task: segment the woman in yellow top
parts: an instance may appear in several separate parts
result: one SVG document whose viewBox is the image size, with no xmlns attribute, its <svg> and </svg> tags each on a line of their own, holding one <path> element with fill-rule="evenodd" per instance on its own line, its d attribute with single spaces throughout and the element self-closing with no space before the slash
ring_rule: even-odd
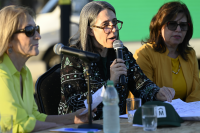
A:
<svg viewBox="0 0 200 133">
<path fill-rule="evenodd" d="M 160 87 L 169 87 L 175 89 L 175 94 L 174 99 L 179 98 L 187 102 L 200 101 L 200 88 L 199 75 L 198 64 L 194 49 L 190 47 L 189 42 L 192 36 L 193 32 L 193 25 L 190 13 L 187 7 L 184 3 L 178 2 L 170 2 L 164 4 L 153 18 L 150 24 L 150 37 L 140 49 L 138 49 L 134 55 L 134 57 L 146 76 Z"/>
<path fill-rule="evenodd" d="M 33 95 L 33 85 L 31 73 L 25 64 L 28 59 L 32 56 L 36 56 L 39 52 L 38 48 L 39 44 L 38 42 L 41 37 L 39 33 L 39 26 L 36 25 L 33 19 L 34 13 L 28 8 L 17 6 L 8 6 L 0 10 L 0 73 L 0 114 L 9 114 L 13 116 L 13 132 L 27 132 L 43 130 L 45 129 L 63 125 L 66 124 L 78 123 L 87 122 L 88 120 L 87 114 L 82 116 L 78 115 L 84 110 L 82 109 L 77 111 L 77 112 L 60 116 L 49 116 L 42 114 L 37 111 L 37 106 L 34 100 Z"/>
</svg>

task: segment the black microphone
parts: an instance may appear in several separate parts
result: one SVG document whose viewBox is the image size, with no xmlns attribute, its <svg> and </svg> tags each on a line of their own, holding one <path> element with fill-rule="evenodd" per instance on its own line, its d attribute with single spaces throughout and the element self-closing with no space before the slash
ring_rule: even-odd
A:
<svg viewBox="0 0 200 133">
<path fill-rule="evenodd" d="M 118 40 L 115 40 L 113 43 L 113 47 L 115 50 L 116 54 L 116 58 L 124 59 L 123 58 L 123 53 L 122 48 L 123 50 L 123 45 L 122 41 Z M 126 82 L 125 79 L 125 75 L 120 75 L 119 80 L 120 84 L 124 86 Z"/>
<path fill-rule="evenodd" d="M 57 43 L 59 44 L 55 44 L 53 49 L 54 53 L 58 54 L 59 56 L 62 52 L 62 54 L 65 54 L 78 57 L 79 58 L 85 62 L 89 63 L 90 62 L 97 62 L 100 58 L 99 54 L 92 53 L 90 52 L 84 51 L 77 49 L 66 46 L 65 46 L 61 43 Z"/>
</svg>

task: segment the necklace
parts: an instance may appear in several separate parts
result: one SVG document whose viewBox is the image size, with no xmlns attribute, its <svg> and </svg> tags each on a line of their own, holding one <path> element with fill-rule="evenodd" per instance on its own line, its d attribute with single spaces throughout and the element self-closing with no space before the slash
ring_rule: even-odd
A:
<svg viewBox="0 0 200 133">
<path fill-rule="evenodd" d="M 171 71 L 175 74 L 178 74 L 180 70 L 180 66 L 181 66 L 179 63 L 179 68 L 177 72 L 176 73 L 173 71 Z"/>
</svg>

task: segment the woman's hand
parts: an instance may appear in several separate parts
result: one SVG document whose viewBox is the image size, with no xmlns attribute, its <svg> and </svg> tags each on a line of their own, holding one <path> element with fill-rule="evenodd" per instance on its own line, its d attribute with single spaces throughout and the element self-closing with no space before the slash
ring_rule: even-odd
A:
<svg viewBox="0 0 200 133">
<path fill-rule="evenodd" d="M 158 100 L 172 102 L 173 97 L 174 99 L 175 94 L 175 90 L 172 88 L 167 87 L 163 86 L 164 87 L 160 88 L 159 92 L 157 93 L 156 97 Z"/>
<path fill-rule="evenodd" d="M 76 124 L 81 123 L 85 123 L 89 122 L 88 117 L 88 113 L 81 115 L 80 114 L 86 109 L 84 108 L 82 109 L 80 109 L 75 112 L 74 123 Z M 96 115 L 93 113 L 96 112 L 97 109 L 95 108 L 92 113 L 92 116 Z"/>
<path fill-rule="evenodd" d="M 118 58 L 119 59 L 115 59 L 111 65 L 110 68 L 110 81 L 111 79 L 114 83 L 115 86 L 119 81 L 119 79 L 120 75 L 124 75 L 127 76 L 127 70 L 126 65 L 125 65 L 123 60 Z"/>
</svg>

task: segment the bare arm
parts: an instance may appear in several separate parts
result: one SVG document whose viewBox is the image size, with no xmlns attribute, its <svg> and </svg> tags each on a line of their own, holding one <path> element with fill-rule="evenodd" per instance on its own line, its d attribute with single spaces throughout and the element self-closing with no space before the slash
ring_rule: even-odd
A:
<svg viewBox="0 0 200 133">
<path fill-rule="evenodd" d="M 86 109 L 84 108 L 82 109 L 80 109 L 73 113 L 71 113 L 63 115 L 53 115 L 47 116 L 46 120 L 44 121 L 47 122 L 54 122 L 58 124 L 62 124 L 66 125 L 71 124 L 85 123 L 88 122 L 88 113 L 87 113 L 83 115 L 78 115 L 82 113 L 80 112 L 84 112 L 82 111 Z M 95 108 L 92 113 L 92 117 L 94 114 L 94 113 L 97 109 Z"/>
<path fill-rule="evenodd" d="M 61 126 L 63 126 L 61 124 L 57 124 L 52 122 L 45 122 L 39 121 L 37 120 L 34 128 L 32 132 L 40 131 L 43 130 L 56 127 Z"/>
<path fill-rule="evenodd" d="M 36 124 L 33 131 L 38 131 L 47 129 L 56 127 L 65 125 L 72 124 L 76 123 L 76 124 L 80 123 L 84 123 L 88 122 L 88 113 L 83 115 L 79 115 L 84 109 L 85 111 L 84 107 L 83 109 L 77 110 L 76 112 L 68 114 L 62 115 L 51 115 L 47 116 L 46 120 L 44 121 L 46 122 L 36 121 Z M 97 109 L 93 110 L 96 111 L 96 110 Z M 92 113 L 94 114 L 93 111 Z"/>
<path fill-rule="evenodd" d="M 73 124 L 74 123 L 74 119 L 75 115 L 74 114 L 76 113 L 69 113 L 71 114 L 59 115 L 51 115 L 47 116 L 47 117 L 45 121 L 46 122 L 51 122 L 59 124 L 65 124 L 63 125 Z"/>
</svg>

